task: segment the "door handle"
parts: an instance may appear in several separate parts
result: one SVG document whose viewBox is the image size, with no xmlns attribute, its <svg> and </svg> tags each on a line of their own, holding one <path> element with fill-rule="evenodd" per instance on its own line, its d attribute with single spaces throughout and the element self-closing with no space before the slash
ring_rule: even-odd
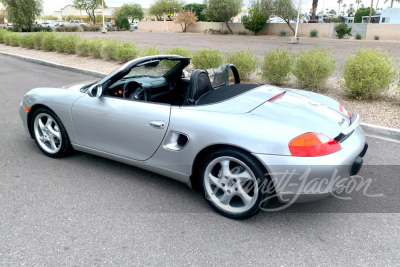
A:
<svg viewBox="0 0 400 267">
<path fill-rule="evenodd" d="M 149 123 L 150 127 L 158 129 L 164 129 L 165 127 L 165 123 L 162 121 L 150 121 Z"/>
</svg>

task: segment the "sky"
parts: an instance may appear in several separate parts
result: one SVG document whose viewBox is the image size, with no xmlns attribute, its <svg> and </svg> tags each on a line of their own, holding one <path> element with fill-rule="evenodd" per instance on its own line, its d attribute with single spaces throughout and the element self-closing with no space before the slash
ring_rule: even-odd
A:
<svg viewBox="0 0 400 267">
<path fill-rule="evenodd" d="M 52 13 L 59 10 L 69 4 L 72 4 L 72 0 L 44 0 L 44 13 Z M 130 0 L 126 1 L 120 0 L 106 0 L 107 5 L 110 7 L 118 7 L 125 3 L 138 3 L 142 5 L 142 7 L 147 8 L 152 4 L 153 0 Z M 338 11 L 338 7 L 337 0 L 319 0 L 318 7 L 318 11 L 328 8 Z M 308 12 L 311 8 L 312 0 L 302 0 L 302 12 Z M 387 4 L 383 4 L 385 0 L 379 0 L 378 8 L 385 8 L 390 5 L 390 0 L 389 0 Z M 347 8 L 352 2 L 356 6 L 355 0 L 343 0 L 343 4 L 347 4 Z M 202 3 L 204 0 L 186 0 L 187 3 Z M 369 6 L 371 1 L 369 0 L 362 0 L 362 2 L 365 6 Z M 245 7 L 249 5 L 250 0 L 244 0 Z M 400 3 L 395 3 L 394 6 L 396 8 L 400 8 Z M 377 0 L 374 0 L 374 9 L 376 6 Z M 295 0 L 295 3 L 298 4 L 298 0 Z"/>
</svg>

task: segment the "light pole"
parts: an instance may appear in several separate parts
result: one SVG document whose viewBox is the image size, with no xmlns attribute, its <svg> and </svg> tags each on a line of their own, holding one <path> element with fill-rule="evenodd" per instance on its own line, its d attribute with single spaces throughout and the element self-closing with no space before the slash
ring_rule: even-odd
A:
<svg viewBox="0 0 400 267">
<path fill-rule="evenodd" d="M 298 38 L 297 36 L 298 32 L 298 28 L 300 16 L 301 4 L 301 0 L 299 0 L 298 12 L 297 16 L 297 20 L 295 34 L 294 39 L 293 37 L 291 43 L 298 43 Z"/>
<path fill-rule="evenodd" d="M 103 20 L 102 27 L 103 25 L 102 29 L 102 33 L 106 33 L 107 31 L 105 27 L 104 14 L 104 0 L 102 0 L 102 14 Z"/>
</svg>

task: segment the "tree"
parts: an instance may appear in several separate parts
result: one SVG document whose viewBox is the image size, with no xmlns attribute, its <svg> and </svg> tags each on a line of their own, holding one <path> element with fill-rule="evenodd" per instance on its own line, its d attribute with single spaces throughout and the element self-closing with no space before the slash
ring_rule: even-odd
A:
<svg viewBox="0 0 400 267">
<path fill-rule="evenodd" d="M 122 14 L 118 14 L 115 20 L 115 25 L 116 25 L 118 29 L 127 30 L 131 29 L 130 28 L 130 25 L 127 17 Z"/>
<path fill-rule="evenodd" d="M 343 0 L 338 0 L 337 2 L 339 5 L 338 13 L 340 16 L 340 6 L 343 2 Z"/>
<path fill-rule="evenodd" d="M 152 15 L 156 16 L 157 20 L 161 20 L 162 16 L 166 14 L 169 20 L 172 21 L 172 16 L 174 16 L 174 13 L 181 9 L 185 3 L 178 0 L 155 0 L 153 4 L 150 7 L 149 14 Z"/>
<path fill-rule="evenodd" d="M 120 13 L 121 14 L 132 21 L 133 23 L 134 19 L 140 20 L 144 18 L 144 13 L 141 5 L 136 3 L 132 3 L 130 4 L 123 4 L 117 12 L 117 17 Z"/>
<path fill-rule="evenodd" d="M 37 17 L 41 15 L 42 9 L 42 0 L 26 0 L 22 1 L 18 0 L 0 0 L 6 9 L 8 22 L 9 21 L 13 22 L 13 26 L 14 30 L 19 31 L 26 30 L 31 31 L 33 23 Z"/>
<path fill-rule="evenodd" d="M 295 35 L 295 30 L 290 24 L 290 20 L 296 17 L 297 17 L 297 12 L 292 1 L 293 0 L 276 0 L 273 4 L 273 13 L 277 16 L 284 20 Z"/>
<path fill-rule="evenodd" d="M 368 23 L 371 23 L 371 19 L 373 7 L 373 0 L 371 0 L 371 4 L 370 8 L 369 13 Z"/>
<path fill-rule="evenodd" d="M 360 2 L 361 4 L 362 2 L 362 0 L 357 0 L 355 1 L 357 5 L 356 11 L 357 10 L 358 10 Z"/>
<path fill-rule="evenodd" d="M 353 7 L 349 7 L 351 8 L 347 9 L 346 13 L 347 11 L 347 14 L 354 14 L 355 13 L 355 9 Z"/>
<path fill-rule="evenodd" d="M 312 13 L 311 20 L 315 20 L 315 16 L 318 5 L 318 0 L 313 0 L 312 3 Z"/>
<path fill-rule="evenodd" d="M 268 10 L 263 10 L 262 7 L 262 3 L 261 5 L 259 1 L 257 2 L 256 2 L 252 1 L 250 9 L 249 7 L 249 15 L 242 18 L 242 22 L 245 28 L 248 30 L 252 31 L 256 35 L 263 29 L 265 28 L 267 22 L 269 17 L 267 14 Z"/>
<path fill-rule="evenodd" d="M 390 8 L 394 8 L 393 7 L 394 2 L 400 3 L 400 0 L 391 0 L 391 3 Z M 384 4 L 385 4 L 390 0 L 385 0 Z"/>
<path fill-rule="evenodd" d="M 333 9 L 332 9 L 327 13 L 329 14 L 336 15 L 337 14 L 335 10 Z"/>
<path fill-rule="evenodd" d="M 57 21 L 59 18 L 55 16 L 51 15 L 48 15 L 43 17 L 45 18 L 43 19 L 48 20 L 53 20 Z"/>
<path fill-rule="evenodd" d="M 89 20 L 95 24 L 95 10 L 100 7 L 102 6 L 102 0 L 73 0 L 73 5 L 76 9 L 85 10 L 86 12 L 89 16 Z M 104 4 L 106 7 L 105 3 Z"/>
<path fill-rule="evenodd" d="M 191 25 L 195 24 L 198 20 L 198 17 L 197 17 L 195 12 L 191 12 L 190 10 L 181 9 L 175 17 L 174 20 L 175 23 L 179 23 L 180 24 L 182 28 L 182 32 L 187 32 Z"/>
<path fill-rule="evenodd" d="M 368 16 L 370 12 L 370 8 L 368 7 L 366 8 L 360 7 L 357 11 L 354 17 L 354 22 L 357 23 L 361 23 L 362 21 L 362 16 Z M 376 12 L 373 8 L 372 10 L 372 15 L 375 15 L 376 13 Z"/>
<path fill-rule="evenodd" d="M 198 17 L 198 21 L 206 21 L 206 18 L 204 14 L 202 14 L 202 12 L 207 6 L 205 4 L 191 3 L 184 6 L 183 9 L 188 10 L 192 11 L 190 12 L 195 12 L 197 17 Z"/>
<path fill-rule="evenodd" d="M 207 6 L 207 8 L 203 10 L 203 14 L 210 20 L 219 20 L 225 22 L 227 27 L 231 34 L 233 34 L 233 32 L 229 25 L 229 21 L 238 14 L 240 13 L 242 8 L 243 2 L 242 0 L 205 0 L 204 2 Z"/>
</svg>

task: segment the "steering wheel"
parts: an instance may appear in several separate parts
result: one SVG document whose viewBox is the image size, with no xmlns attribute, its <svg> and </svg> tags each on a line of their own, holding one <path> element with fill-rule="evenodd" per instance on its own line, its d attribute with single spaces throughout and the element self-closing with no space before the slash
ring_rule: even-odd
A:
<svg viewBox="0 0 400 267">
<path fill-rule="evenodd" d="M 123 88 L 123 98 L 126 99 L 126 98 L 134 100 L 143 100 L 141 94 L 143 94 L 143 97 L 146 102 L 147 100 L 147 96 L 145 90 L 140 83 L 139 83 L 135 81 L 130 81 L 126 83 Z M 134 91 L 132 92 L 128 92 L 132 89 L 128 88 L 128 85 L 133 84 L 133 83 L 137 85 Z"/>
</svg>

